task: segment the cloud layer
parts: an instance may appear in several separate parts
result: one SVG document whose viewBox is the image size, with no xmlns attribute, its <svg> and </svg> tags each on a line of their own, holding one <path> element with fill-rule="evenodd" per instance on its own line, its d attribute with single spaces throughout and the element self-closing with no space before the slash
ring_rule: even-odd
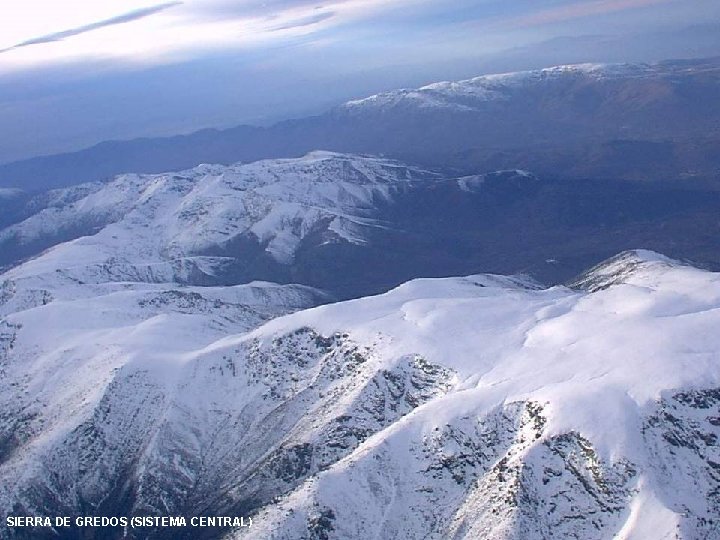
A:
<svg viewBox="0 0 720 540">
<path fill-rule="evenodd" d="M 275 0 L 271 1 L 184 0 L 152 5 L 141 0 L 96 2 L 92 0 L 72 0 L 63 12 L 55 0 L 30 0 L 26 3 L 17 3 L 6 13 L 4 22 L 0 24 L 0 50 L 3 54 L 0 67 L 8 68 L 85 59 L 113 59 L 142 62 L 152 62 L 227 48 L 249 47 L 305 36 L 346 24 L 386 10 L 388 4 L 381 0 L 335 0 L 328 2 Z M 422 5 L 429 0 L 395 0 L 392 10 L 404 5 Z M 55 21 L 56 28 L 46 31 L 48 21 Z M 33 14 L 46 12 L 49 16 L 40 20 Z M 127 12 L 125 4 L 136 5 Z"/>
<path fill-rule="evenodd" d="M 57 42 L 75 36 L 110 26 L 132 22 L 155 14 L 175 6 L 182 5 L 181 1 L 175 1 L 144 8 L 136 9 L 120 15 L 74 28 L 53 33 L 29 39 L 7 48 L 0 50 L 1 53 L 28 46 Z"/>
<path fill-rule="evenodd" d="M 0 72 L 46 64 L 91 60 L 113 60 L 142 63 L 164 63 L 217 51 L 257 47 L 286 42 L 304 42 L 344 39 L 343 31 L 355 36 L 389 25 L 399 41 L 411 32 L 446 32 L 446 37 L 464 23 L 477 24 L 479 30 L 495 39 L 500 47 L 511 38 L 501 32 L 539 27 L 665 4 L 682 5 L 684 0 L 562 0 L 543 4 L 530 0 L 453 0 L 292 0 L 182 0 L 157 4 L 148 0 L 24 0 L 5 10 L 0 31 Z M 464 36 L 458 35 L 456 39 L 459 47 Z M 490 46 L 489 38 L 482 46 Z"/>
</svg>

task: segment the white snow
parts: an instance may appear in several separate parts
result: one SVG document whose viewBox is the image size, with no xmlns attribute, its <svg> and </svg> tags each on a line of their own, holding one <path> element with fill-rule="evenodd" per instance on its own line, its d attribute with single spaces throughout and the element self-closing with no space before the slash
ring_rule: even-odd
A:
<svg viewBox="0 0 720 540">
<path fill-rule="evenodd" d="M 277 262 L 291 263 L 296 250 L 307 234 L 323 229 L 335 241 L 363 243 L 363 228 L 375 225 L 371 216 L 377 200 L 386 200 L 410 183 L 439 180 L 437 175 L 388 160 L 314 151 L 301 159 L 270 160 L 229 166 L 202 165 L 188 171 L 156 175 L 121 175 L 105 185 L 94 184 L 53 192 L 50 206 L 20 223 L 0 231 L 0 242 L 14 240 L 22 244 L 85 227 L 91 235 L 60 245 L 25 265 L 12 275 L 41 275 L 64 269 L 81 280 L 106 280 L 110 274 L 121 280 L 171 281 L 178 277 L 178 266 L 211 248 L 222 246 L 235 238 L 251 235 Z M 74 274 L 77 268 L 95 268 L 101 277 Z"/>
<path fill-rule="evenodd" d="M 257 520 L 265 524 L 249 536 L 256 538 L 290 533 L 312 508 L 325 505 L 341 513 L 334 524 L 350 537 L 353 523 L 374 523 L 380 534 L 412 539 L 422 520 L 409 513 L 409 508 L 424 508 L 415 479 L 424 465 L 413 457 L 420 442 L 443 428 L 462 426 L 468 418 L 490 418 L 498 408 L 517 402 L 541 403 L 547 423 L 540 439 L 517 455 L 516 462 L 521 469 L 543 442 L 574 432 L 588 439 L 603 463 L 631 462 L 639 471 L 625 515 L 617 525 L 617 538 L 636 539 L 673 538 L 680 529 L 687 498 L 672 497 L 678 486 L 663 486 L 653 468 L 658 465 L 643 436 L 643 421 L 658 400 L 675 392 L 719 388 L 720 380 L 720 276 L 680 264 L 650 252 L 635 252 L 619 258 L 594 272 L 605 277 L 620 270 L 622 278 L 607 288 L 592 293 L 560 287 L 540 290 L 525 282 L 490 276 L 412 281 L 384 295 L 310 309 L 272 321 L 245 337 L 220 342 L 227 348 L 247 340 L 267 341 L 301 327 L 311 327 L 326 336 L 345 331 L 355 342 L 369 346 L 390 368 L 397 359 L 412 353 L 456 372 L 456 382 L 450 393 L 436 398 L 368 440 L 342 462 L 302 485 L 278 506 L 268 507 Z M 713 511 L 701 503 L 695 515 Z M 688 491 L 711 489 L 700 482 Z M 397 503 L 392 519 L 381 511 L 390 511 Z M 507 531 L 498 538 L 516 538 Z M 381 498 L 396 493 L 397 501 Z M 501 489 L 493 483 L 482 489 Z M 402 526 L 398 519 L 411 519 Z"/>
<path fill-rule="evenodd" d="M 462 398 L 446 397 L 441 407 L 443 416 L 458 414 L 476 398 L 489 407 L 504 402 L 530 399 L 553 404 L 551 434 L 575 430 L 592 435 L 592 440 L 609 455 L 621 454 L 636 459 L 631 441 L 624 440 L 624 426 L 634 421 L 632 415 L 667 390 L 720 387 L 720 333 L 720 276 L 677 263 L 650 252 L 638 252 L 642 262 L 623 283 L 591 294 L 560 287 L 541 290 L 503 278 L 488 276 L 415 280 L 383 295 L 315 308 L 270 322 L 245 339 L 266 339 L 306 325 L 326 335 L 347 331 L 358 343 L 380 343 L 377 352 L 387 359 L 415 353 L 457 372 Z M 614 410 L 597 415 L 593 406 L 601 400 Z"/>
<path fill-rule="evenodd" d="M 228 167 L 205 165 L 177 174 L 120 176 L 111 182 L 52 192 L 46 210 L 0 233 L 29 241 L 84 221 L 98 225 L 98 232 L 59 245 L 0 276 L 0 442 L 9 448 L 0 464 L 0 517 L 18 502 L 36 509 L 35 494 L 47 492 L 71 509 L 102 500 L 119 483 L 133 487 L 138 507 L 166 512 L 203 508 L 210 497 L 237 504 L 257 499 L 254 529 L 231 533 L 256 538 L 299 538 L 319 523 L 331 522 L 331 538 L 477 538 L 522 539 L 575 538 L 643 540 L 710 537 L 717 510 L 720 416 L 716 402 L 676 396 L 720 389 L 720 277 L 645 250 L 623 254 L 581 276 L 576 287 L 542 288 L 528 278 L 485 275 L 410 281 L 382 295 L 306 309 L 328 299 L 313 288 L 256 282 L 232 287 L 187 287 L 177 283 L 196 269 L 210 275 L 223 265 L 223 257 L 205 256 L 202 250 L 251 233 L 277 262 L 290 263 L 303 239 L 321 228 L 326 241 L 363 242 L 367 227 L 380 226 L 372 217 L 373 203 L 412 182 L 436 182 L 436 175 L 381 159 L 317 152 L 297 160 L 274 160 Z M 461 189 L 474 190 L 488 178 L 479 176 L 457 179 Z M 607 69 L 587 66 L 575 69 L 605 74 Z"/>
<path fill-rule="evenodd" d="M 416 89 L 402 89 L 378 94 L 345 103 L 341 108 L 347 111 L 361 110 L 369 108 L 387 109 L 407 104 L 421 108 L 434 109 L 452 109 L 458 111 L 471 111 L 489 101 L 505 100 L 515 90 L 544 80 L 574 77 L 589 77 L 595 79 L 605 79 L 623 77 L 641 77 L 653 72 L 652 66 L 643 64 L 609 64 L 587 63 L 585 64 L 563 65 L 536 70 L 484 75 L 465 80 L 436 82 Z"/>
</svg>

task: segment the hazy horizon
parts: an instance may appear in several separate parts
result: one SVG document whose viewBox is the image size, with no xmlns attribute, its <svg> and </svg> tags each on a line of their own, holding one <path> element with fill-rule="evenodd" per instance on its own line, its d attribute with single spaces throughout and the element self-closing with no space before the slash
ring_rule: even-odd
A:
<svg viewBox="0 0 720 540">
<path fill-rule="evenodd" d="M 0 136 L 0 163 L 75 150 L 104 141 L 189 133 L 204 128 L 225 128 L 242 124 L 265 125 L 285 119 L 315 114 L 344 101 L 387 90 L 490 73 L 581 62 L 641 62 L 720 55 L 720 5 L 711 1 L 635 0 L 550 1 L 541 3 L 462 0 L 452 7 L 431 0 L 404 0 L 389 6 L 377 1 L 339 0 L 324 2 L 278 0 L 270 2 L 214 0 L 156 3 L 140 0 L 96 4 L 83 0 L 58 3 L 37 0 L 13 7 L 0 25 L 0 122 L 5 128 Z M 37 9 L 49 10 L 52 17 L 32 17 Z"/>
</svg>

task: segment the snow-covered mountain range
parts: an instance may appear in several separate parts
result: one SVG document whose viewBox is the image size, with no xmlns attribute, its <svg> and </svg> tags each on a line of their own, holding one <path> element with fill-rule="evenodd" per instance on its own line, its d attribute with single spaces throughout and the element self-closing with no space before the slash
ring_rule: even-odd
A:
<svg viewBox="0 0 720 540">
<path fill-rule="evenodd" d="M 88 282 L 32 275 L 32 262 L 2 276 L 0 351 L 0 514 L 45 515 L 252 515 L 251 529 L 203 531 L 207 535 L 249 538 L 391 538 L 604 539 L 719 538 L 720 468 L 720 277 L 650 252 L 628 252 L 583 274 L 572 287 L 544 288 L 525 278 L 486 275 L 412 281 L 382 295 L 308 309 L 266 322 L 271 317 L 328 301 L 322 294 L 306 287 L 259 283 L 230 287 L 191 287 L 168 283 Z M 137 537 L 192 538 L 198 531 L 158 530 L 133 531 Z M 99 537 L 121 537 L 123 530 L 97 529 Z M 53 531 L 35 530 L 32 538 L 57 537 Z M 58 531 L 71 539 L 78 532 Z"/>
<path fill-rule="evenodd" d="M 506 539 L 593 538 L 719 538 L 720 378 L 718 323 L 720 276 L 681 265 L 651 252 L 626 253 L 590 271 L 577 284 L 581 289 L 539 289 L 520 280 L 487 276 L 410 282 L 382 296 L 319 308 L 279 319 L 225 347 L 247 344 L 270 350 L 299 331 L 344 338 L 362 347 L 362 357 L 345 360 L 344 369 L 363 377 L 372 372 L 372 420 L 383 421 L 396 410 L 415 404 L 402 418 L 381 430 L 352 410 L 342 417 L 343 433 L 363 434 L 357 447 L 332 465 L 324 462 L 324 449 L 338 444 L 333 438 L 320 442 L 307 430 L 294 441 L 303 448 L 303 464 L 311 475 L 290 492 L 259 512 L 256 530 L 238 533 L 238 538 L 501 538 Z M 296 395 L 312 392 L 327 366 L 319 364 Z M 397 375 L 409 364 L 421 369 L 422 376 Z M 417 391 L 433 397 L 418 400 Z"/>
<path fill-rule="evenodd" d="M 436 82 L 416 89 L 402 89 L 378 94 L 361 99 L 347 102 L 339 108 L 346 111 L 387 110 L 401 105 L 411 108 L 453 110 L 464 112 L 470 112 L 485 104 L 495 101 L 507 101 L 513 94 L 544 84 L 561 83 L 565 81 L 581 80 L 589 83 L 602 81 L 626 79 L 648 79 L 663 73 L 659 66 L 647 64 L 576 64 L 557 66 L 536 70 L 478 76 L 468 80 Z"/>
<path fill-rule="evenodd" d="M 720 276 L 648 251 L 625 252 L 584 273 L 568 285 L 544 286 L 528 277 L 487 274 L 410 281 L 398 286 L 383 272 L 402 262 L 409 276 L 454 269 L 442 256 L 458 249 L 458 260 L 492 262 L 493 226 L 535 244 L 530 222 L 521 220 L 548 183 L 526 171 L 516 170 L 452 177 L 382 158 L 315 151 L 303 158 L 221 166 L 205 165 L 178 173 L 134 175 L 28 196 L 12 191 L 5 199 L 23 201 L 21 215 L 0 231 L 0 244 L 9 267 L 0 275 L 0 519 L 10 515 L 233 515 L 253 517 L 252 528 L 203 529 L 205 537 L 269 539 L 427 538 L 691 540 L 720 538 Z M 3 528 L 0 537 L 31 538 L 122 538 L 127 530 L 104 528 L 91 531 Z M 336 274 L 366 277 L 376 295 L 339 302 Z M 136 538 L 198 538 L 198 530 L 152 528 L 128 532 Z M 282 285 L 247 277 L 282 275 Z M 564 253 L 581 253 L 567 241 Z"/>
<path fill-rule="evenodd" d="M 11 267 L 24 260 L 23 277 L 61 274 L 86 283 L 112 281 L 171 282 L 205 286 L 236 285 L 256 280 L 280 283 L 301 283 L 328 291 L 342 300 L 382 292 L 416 277 L 464 275 L 474 273 L 529 273 L 546 284 L 561 283 L 613 254 L 642 245 L 678 258 L 695 260 L 712 268 L 720 267 L 716 229 L 720 192 L 687 184 L 676 187 L 623 182 L 559 181 L 516 169 L 491 172 L 480 169 L 468 175 L 442 173 L 380 157 L 314 151 L 301 158 L 221 165 L 203 165 L 181 172 L 150 175 L 126 174 L 109 180 L 32 194 L 14 191 L 0 201 L 0 267 L 12 273 Z M 664 233 L 656 233 L 660 222 Z"/>
<path fill-rule="evenodd" d="M 60 244 L 22 266 L 22 277 L 50 275 L 60 271 L 69 279 L 101 283 L 107 281 L 177 282 L 203 284 L 243 280 L 235 276 L 262 260 L 268 268 L 292 265 L 299 250 L 335 243 L 364 244 L 368 230 L 383 226 L 377 219 L 377 207 L 413 184 L 441 181 L 440 175 L 387 160 L 314 151 L 301 159 L 265 161 L 227 166 L 202 165 L 186 172 L 155 175 L 121 175 L 106 183 L 92 183 L 51 191 L 28 202 L 28 217 L 0 230 L 0 248 L 4 251 L 6 264 L 14 264 L 25 255 L 37 255 L 44 249 Z"/>
</svg>

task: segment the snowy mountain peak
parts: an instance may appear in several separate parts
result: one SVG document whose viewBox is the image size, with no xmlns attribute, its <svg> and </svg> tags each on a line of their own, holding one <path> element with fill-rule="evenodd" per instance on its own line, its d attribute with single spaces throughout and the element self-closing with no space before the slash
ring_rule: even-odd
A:
<svg viewBox="0 0 720 540">
<path fill-rule="evenodd" d="M 248 535 L 238 530 L 234 538 L 295 538 L 317 531 L 319 521 L 327 538 L 355 538 L 366 523 L 373 523 L 378 537 L 412 539 L 430 532 L 428 538 L 600 538 L 712 537 L 718 514 L 717 442 L 720 438 L 720 382 L 716 328 L 720 298 L 720 276 L 675 264 L 651 251 L 624 254 L 604 264 L 605 268 L 636 264 L 655 278 L 632 286 L 619 282 L 591 293 L 559 288 L 541 290 L 512 286 L 504 279 L 485 276 L 414 281 L 381 296 L 317 308 L 272 321 L 242 340 L 225 344 L 229 349 L 243 343 L 269 344 L 288 339 L 301 328 L 321 336 L 340 336 L 360 346 L 363 370 L 380 362 L 386 372 L 408 358 L 420 358 L 435 373 L 448 373 L 450 385 L 396 423 L 369 436 L 343 459 L 307 477 L 281 499 L 265 506 L 258 517 L 259 529 Z M 324 442 L 309 442 L 313 454 Z"/>
<path fill-rule="evenodd" d="M 466 113 L 471 112 L 491 113 L 502 109 L 502 103 L 510 103 L 521 106 L 525 102 L 533 105 L 525 114 L 530 115 L 539 95 L 545 96 L 536 107 L 543 108 L 550 104 L 558 103 L 558 107 L 583 101 L 583 94 L 599 92 L 602 87 L 622 88 L 624 84 L 632 84 L 635 92 L 647 93 L 646 100 L 660 97 L 653 85 L 646 85 L 643 81 L 669 81 L 688 76 L 697 76 L 703 73 L 717 71 L 717 66 L 688 63 L 667 63 L 655 64 L 633 63 L 590 63 L 556 66 L 543 69 L 484 75 L 464 80 L 436 82 L 417 88 L 407 88 L 377 94 L 361 99 L 349 101 L 336 110 L 356 117 L 365 112 L 393 110 L 397 112 L 417 110 Z M 621 105 L 629 97 L 622 91 L 617 97 Z M 613 103 L 613 91 L 604 97 Z M 663 91 L 669 95 L 673 89 L 668 88 Z M 552 123 L 552 116 L 544 120 Z M 551 108 L 557 115 L 561 113 Z M 576 96 L 574 90 L 580 91 Z M 517 97 L 519 101 L 512 101 Z"/>
<path fill-rule="evenodd" d="M 631 282 L 646 279 L 651 276 L 655 276 L 670 268 L 678 268 L 683 267 L 687 270 L 692 271 L 691 267 L 650 250 L 629 250 L 607 260 L 594 267 L 575 280 L 570 286 L 591 291 L 597 291 L 605 289 L 613 285 Z"/>
</svg>

